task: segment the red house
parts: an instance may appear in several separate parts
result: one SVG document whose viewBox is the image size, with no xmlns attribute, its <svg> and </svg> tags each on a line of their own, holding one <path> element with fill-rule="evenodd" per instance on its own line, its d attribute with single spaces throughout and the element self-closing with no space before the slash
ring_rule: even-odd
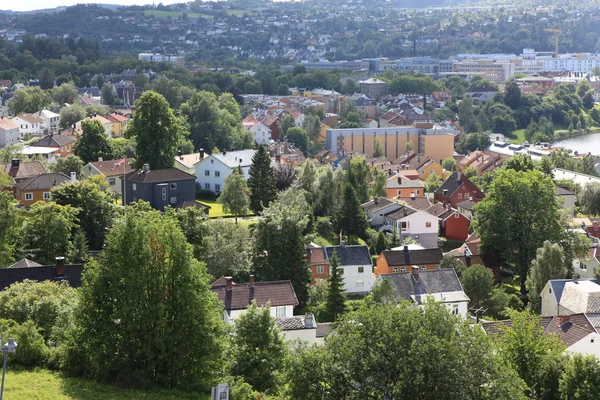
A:
<svg viewBox="0 0 600 400">
<path fill-rule="evenodd" d="M 452 208 L 457 208 L 457 204 L 470 199 L 476 203 L 483 199 L 485 195 L 481 190 L 459 171 L 455 171 L 442 185 L 434 194 L 434 199 L 436 202 L 449 203 Z"/>
<path fill-rule="evenodd" d="M 469 227 L 470 221 L 466 216 L 455 209 L 448 207 L 448 204 L 439 202 L 425 211 L 437 217 L 440 219 L 439 226 L 439 235 L 451 240 L 464 241 L 469 237 Z"/>
<path fill-rule="evenodd" d="M 330 272 L 330 268 L 325 252 L 323 248 L 311 243 L 307 249 L 307 258 L 311 273 L 311 281 L 310 286 L 314 285 L 317 279 L 328 279 Z"/>
</svg>

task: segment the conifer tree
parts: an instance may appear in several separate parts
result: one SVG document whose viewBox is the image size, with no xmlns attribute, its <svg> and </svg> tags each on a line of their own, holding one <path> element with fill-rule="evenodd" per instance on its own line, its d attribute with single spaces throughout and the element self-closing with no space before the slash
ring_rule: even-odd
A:
<svg viewBox="0 0 600 400">
<path fill-rule="evenodd" d="M 251 192 L 250 197 L 250 207 L 253 212 L 257 214 L 261 212 L 265 208 L 276 198 L 276 186 L 275 173 L 271 165 L 271 159 L 264 145 L 260 145 L 252 160 L 252 164 L 249 171 L 250 177 L 248 182 L 248 186 Z"/>
<path fill-rule="evenodd" d="M 367 219 L 364 211 L 361 207 L 355 191 L 351 185 L 347 184 L 345 185 L 343 202 L 338 217 L 338 225 L 341 230 L 350 237 L 351 234 L 359 237 L 365 237 L 367 226 Z"/>
<path fill-rule="evenodd" d="M 344 290 L 343 271 L 339 266 L 339 260 L 338 262 L 337 252 L 334 252 L 330 259 L 329 293 L 328 294 L 326 305 L 327 312 L 332 321 L 336 321 L 339 315 L 344 313 L 346 309 L 345 303 L 346 297 Z"/>
</svg>

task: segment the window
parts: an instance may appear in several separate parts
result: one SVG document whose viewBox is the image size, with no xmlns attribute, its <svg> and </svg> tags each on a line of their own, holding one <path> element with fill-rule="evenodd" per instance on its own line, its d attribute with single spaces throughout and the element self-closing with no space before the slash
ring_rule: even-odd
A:
<svg viewBox="0 0 600 400">
<path fill-rule="evenodd" d="M 215 171 L 215 177 L 220 177 L 220 171 Z"/>
<path fill-rule="evenodd" d="M 409 226 L 408 222 L 404 221 L 401 221 L 400 225 L 401 231 L 402 232 L 407 232 L 408 230 L 408 226 Z"/>
<path fill-rule="evenodd" d="M 316 273 L 319 274 L 324 274 L 324 267 L 323 265 L 319 265 L 317 266 L 316 267 Z"/>
<path fill-rule="evenodd" d="M 109 185 L 114 186 L 116 183 L 116 178 L 109 178 Z"/>
<path fill-rule="evenodd" d="M 356 287 L 364 287 L 364 280 L 357 280 L 356 283 Z"/>
<path fill-rule="evenodd" d="M 49 200 L 50 198 L 50 192 L 43 192 L 43 199 L 45 200 Z"/>
<path fill-rule="evenodd" d="M 210 170 L 205 170 L 205 176 L 210 176 Z"/>
<path fill-rule="evenodd" d="M 458 193 L 458 199 L 462 199 L 462 193 Z"/>
<path fill-rule="evenodd" d="M 135 191 L 136 191 L 137 187 L 136 183 L 133 183 L 132 186 L 132 190 Z"/>
<path fill-rule="evenodd" d="M 429 228 L 431 227 L 431 222 L 426 222 L 426 227 Z"/>
<path fill-rule="evenodd" d="M 440 265 L 436 265 L 435 268 L 436 269 L 441 269 Z"/>
<path fill-rule="evenodd" d="M 407 268 L 404 267 L 400 268 L 400 272 L 403 273 L 407 272 L 406 271 L 406 269 Z"/>
<path fill-rule="evenodd" d="M 215 189 L 218 193 L 221 189 L 220 184 L 215 184 Z"/>
<path fill-rule="evenodd" d="M 364 267 L 358 267 L 358 273 L 364 273 Z"/>
<path fill-rule="evenodd" d="M 286 316 L 286 310 L 285 306 L 279 306 L 277 307 L 276 308 L 276 317 L 281 318 Z"/>
<path fill-rule="evenodd" d="M 170 199 L 170 203 L 173 204 L 177 204 L 177 197 L 171 197 Z"/>
<path fill-rule="evenodd" d="M 205 188 L 206 190 L 210 190 L 210 183 L 205 183 Z"/>
<path fill-rule="evenodd" d="M 214 164 L 214 160 L 211 159 L 211 164 Z"/>
<path fill-rule="evenodd" d="M 580 263 L 579 267 L 581 270 L 585 270 L 587 269 L 587 265 L 581 262 Z"/>
<path fill-rule="evenodd" d="M 427 271 L 427 267 L 425 266 L 421 266 L 421 271 Z"/>
<path fill-rule="evenodd" d="M 172 190 L 176 190 L 177 188 L 177 183 L 170 183 L 170 189 Z"/>
<path fill-rule="evenodd" d="M 454 215 L 455 218 L 459 218 L 459 214 L 457 211 Z"/>
<path fill-rule="evenodd" d="M 402 191 L 400 190 L 398 190 L 398 196 L 401 196 L 402 195 Z"/>
<path fill-rule="evenodd" d="M 458 315 L 459 313 L 458 308 L 458 304 L 453 304 L 452 307 L 452 314 L 454 315 Z"/>
<path fill-rule="evenodd" d="M 420 189 L 416 189 L 415 194 L 418 195 L 420 194 Z"/>
<path fill-rule="evenodd" d="M 434 174 L 435 173 L 434 169 L 431 169 L 430 172 L 430 174 Z"/>
<path fill-rule="evenodd" d="M 33 200 L 33 193 L 25 193 L 25 200 L 29 200 L 29 201 Z"/>
<path fill-rule="evenodd" d="M 394 267 L 392 271 L 394 273 L 398 273 L 399 272 L 397 267 Z"/>
<path fill-rule="evenodd" d="M 166 188 L 162 188 L 162 200 L 165 201 L 166 201 L 167 197 L 167 195 Z"/>
</svg>

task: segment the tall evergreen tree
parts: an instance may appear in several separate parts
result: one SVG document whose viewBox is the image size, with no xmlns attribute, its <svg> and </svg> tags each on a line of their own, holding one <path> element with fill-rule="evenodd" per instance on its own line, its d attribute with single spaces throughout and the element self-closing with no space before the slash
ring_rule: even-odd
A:
<svg viewBox="0 0 600 400">
<path fill-rule="evenodd" d="M 327 312 L 332 321 L 336 321 L 339 315 L 343 314 L 346 310 L 345 302 L 346 300 L 346 296 L 344 290 L 344 284 L 343 271 L 340 267 L 337 255 L 335 251 L 330 258 L 329 290 L 326 305 Z"/>
<path fill-rule="evenodd" d="M 253 212 L 257 214 L 261 212 L 265 208 L 275 199 L 277 192 L 276 186 L 275 173 L 271 165 L 271 160 L 269 154 L 264 145 L 261 145 L 253 157 L 251 166 L 249 172 L 250 177 L 248 182 L 248 186 L 251 192 L 250 197 L 250 207 Z"/>
<path fill-rule="evenodd" d="M 344 191 L 344 196 L 342 206 L 339 212 L 337 220 L 339 229 L 350 238 L 351 234 L 358 237 L 365 237 L 367 226 L 367 219 L 364 211 L 361 207 L 355 191 L 349 184 L 346 184 Z"/>
</svg>

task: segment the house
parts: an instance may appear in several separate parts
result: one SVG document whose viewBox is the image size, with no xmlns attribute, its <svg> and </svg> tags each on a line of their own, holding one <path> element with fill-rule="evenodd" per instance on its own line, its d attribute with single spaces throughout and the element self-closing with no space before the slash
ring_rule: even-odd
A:
<svg viewBox="0 0 600 400">
<path fill-rule="evenodd" d="M 268 150 L 272 160 L 277 164 L 282 164 L 295 166 L 299 166 L 303 164 L 306 159 L 302 151 L 289 142 L 276 142 L 272 143 L 268 146 Z"/>
<path fill-rule="evenodd" d="M 67 281 L 71 286 L 76 288 L 81 286 L 81 278 L 84 267 L 84 264 L 65 264 L 65 257 L 56 257 L 56 261 L 55 265 L 38 266 L 28 263 L 24 265 L 20 262 L 21 266 L 0 269 L 0 290 L 4 290 L 11 285 L 26 280 L 30 280 L 42 282 L 45 281 Z"/>
<path fill-rule="evenodd" d="M 50 148 L 54 148 L 58 156 L 65 158 L 72 154 L 73 150 L 73 146 L 76 141 L 76 139 L 72 137 L 64 135 L 56 134 L 58 135 L 51 134 L 41 138 L 35 143 L 31 145 L 31 147 Z"/>
<path fill-rule="evenodd" d="M 111 128 L 111 135 L 114 137 L 119 137 L 123 136 L 128 126 L 129 118 L 115 112 L 116 113 L 110 113 L 105 116 L 105 118 L 112 123 Z"/>
<path fill-rule="evenodd" d="M 211 289 L 223 304 L 223 317 L 224 321 L 229 322 L 236 319 L 242 313 L 247 310 L 248 306 L 254 301 L 261 307 L 270 306 L 270 312 L 272 317 L 276 318 L 289 317 L 293 316 L 293 308 L 299 304 L 293 287 L 290 280 L 261 282 L 255 282 L 253 274 L 248 283 L 239 284 L 234 282 L 231 277 L 222 277 L 211 284 Z"/>
<path fill-rule="evenodd" d="M 50 193 L 52 189 L 64 183 L 75 180 L 75 177 L 69 177 L 61 173 L 43 173 L 23 180 L 16 185 L 16 197 L 20 204 L 25 207 L 29 207 L 38 201 L 46 201 L 50 200 Z"/>
<path fill-rule="evenodd" d="M 456 249 L 452 250 L 445 255 L 455 257 L 468 267 L 475 264 L 483 265 L 491 270 L 496 282 L 500 282 L 500 261 L 492 254 L 481 254 L 480 249 L 480 243 L 481 241 L 476 232 L 472 232 L 463 245 Z"/>
<path fill-rule="evenodd" d="M 482 151 L 477 150 L 472 152 L 457 162 L 456 169 L 463 172 L 466 168 L 471 167 L 478 168 L 476 167 L 485 162 L 489 158 L 493 156 L 486 154 Z"/>
<path fill-rule="evenodd" d="M 481 103 L 485 102 L 492 99 L 498 92 L 498 90 L 494 88 L 482 87 L 476 87 L 469 89 L 466 93 L 465 91 L 465 96 L 472 98 L 474 104 Z"/>
<path fill-rule="evenodd" d="M 374 281 L 373 264 L 367 245 L 346 245 L 342 243 L 340 246 L 328 246 L 324 247 L 325 255 L 329 265 L 331 265 L 331 258 L 335 252 L 337 255 L 339 266 L 343 271 L 344 289 L 347 294 L 368 294 Z"/>
<path fill-rule="evenodd" d="M 7 268 L 21 268 L 34 267 L 38 267 L 42 266 L 42 265 L 36 262 L 26 258 L 24 258 L 8 266 Z"/>
<path fill-rule="evenodd" d="M 240 167 L 247 180 L 249 177 L 249 170 L 252 163 L 252 159 L 256 151 L 254 150 L 241 150 L 236 151 L 217 153 L 212 154 L 195 164 L 196 179 L 201 189 L 219 193 L 223 190 L 225 178 L 231 174 L 234 169 Z"/>
<path fill-rule="evenodd" d="M 59 131 L 60 125 L 60 116 L 58 113 L 45 109 L 44 109 L 34 115 L 42 119 L 42 124 L 43 132 L 47 134 L 48 133 L 54 133 Z"/>
<path fill-rule="evenodd" d="M 567 210 L 569 213 L 569 215 L 574 215 L 576 198 L 576 194 L 569 190 L 559 186 L 555 186 L 555 196 L 558 198 L 563 209 Z"/>
<path fill-rule="evenodd" d="M 22 138 L 24 134 L 35 135 L 41 135 L 43 131 L 43 119 L 33 114 L 23 113 L 12 118 L 13 122 L 18 125 L 19 132 Z"/>
<path fill-rule="evenodd" d="M 75 132 L 80 133 L 78 134 L 83 134 L 82 123 L 87 120 L 95 121 L 99 121 L 103 127 L 105 132 L 106 136 L 111 137 L 113 130 L 113 122 L 110 120 L 100 115 L 95 114 L 87 117 L 79 121 L 75 124 Z"/>
<path fill-rule="evenodd" d="M 310 285 L 313 286 L 316 282 L 317 279 L 323 279 L 327 280 L 330 276 L 329 261 L 326 256 L 324 248 L 314 243 L 310 243 L 306 250 L 307 250 L 307 262 L 309 266 L 311 273 L 311 281 Z"/>
<path fill-rule="evenodd" d="M 597 279 L 580 279 L 574 274 L 574 279 L 555 279 L 548 281 L 540 294 L 541 298 L 541 316 L 549 316 L 568 315 L 580 313 L 600 313 L 600 286 Z"/>
<path fill-rule="evenodd" d="M 253 136 L 255 143 L 260 144 L 267 144 L 271 143 L 271 129 L 266 125 L 251 115 L 250 115 L 243 120 L 243 124 L 244 130 L 251 132 Z"/>
<path fill-rule="evenodd" d="M 0 148 L 2 148 L 18 144 L 20 139 L 19 126 L 14 122 L 9 119 L 0 116 Z"/>
<path fill-rule="evenodd" d="M 187 201 L 195 201 L 196 185 L 194 176 L 176 168 L 157 170 L 151 170 L 147 163 L 142 170 L 132 172 L 126 175 L 123 193 L 123 205 L 127 205 L 133 202 L 141 200 L 149 202 L 151 207 L 158 210 L 163 211 L 166 206 L 176 207 L 179 203 Z"/>
<path fill-rule="evenodd" d="M 386 185 L 386 196 L 388 199 L 399 198 L 401 199 L 415 197 L 425 197 L 425 185 L 419 180 L 412 180 L 398 173 L 388 178 Z"/>
<path fill-rule="evenodd" d="M 313 314 L 308 313 L 304 315 L 275 318 L 275 320 L 277 325 L 283 332 L 286 341 L 290 342 L 291 346 L 295 347 L 301 342 L 309 346 L 317 343 L 317 323 Z"/>
<path fill-rule="evenodd" d="M 427 210 L 428 213 L 439 218 L 439 235 L 444 237 L 449 240 L 465 241 L 469 235 L 469 231 L 470 219 L 456 209 L 449 207 L 447 203 L 436 203 Z"/>
<path fill-rule="evenodd" d="M 415 266 L 410 268 L 410 273 L 388 274 L 383 274 L 378 277 L 376 282 L 382 280 L 386 280 L 390 282 L 397 300 L 405 300 L 421 306 L 430 301 L 434 301 L 439 302 L 445 305 L 453 315 L 459 315 L 466 319 L 467 314 L 469 299 L 465 293 L 454 269 L 423 270 L 419 267 Z"/>
<path fill-rule="evenodd" d="M 457 204 L 457 210 L 464 215 L 470 220 L 472 220 L 474 216 L 474 207 L 477 203 L 471 200 L 467 200 Z"/>
<path fill-rule="evenodd" d="M 421 271 L 428 271 L 435 270 L 440 268 L 440 262 L 443 257 L 441 249 L 437 248 L 411 250 L 406 244 L 402 250 L 398 251 L 386 250 L 381 253 L 376 261 L 375 274 L 377 276 L 388 274 L 393 274 L 410 272 L 411 266 L 418 266 Z"/>
<path fill-rule="evenodd" d="M 434 198 L 436 202 L 440 202 L 449 203 L 453 208 L 457 208 L 457 204 L 465 200 L 470 200 L 476 202 L 478 202 L 484 198 L 484 193 L 464 175 L 459 171 L 455 171 L 434 193 Z"/>
<path fill-rule="evenodd" d="M 598 252 L 598 243 L 593 243 L 589 249 L 586 255 L 573 260 L 572 265 L 573 272 L 585 279 L 590 279 L 598 277 L 600 269 L 600 260 L 597 258 L 600 256 L 600 252 Z"/>
<path fill-rule="evenodd" d="M 444 176 L 443 173 L 443 168 L 441 164 L 437 161 L 433 159 L 424 159 L 414 167 L 418 174 L 418 179 L 424 181 L 428 179 L 431 175 L 436 175 L 440 178 Z"/>
<path fill-rule="evenodd" d="M 549 316 L 540 318 L 540 325 L 543 329 L 543 334 L 556 335 L 563 344 L 567 347 L 565 352 L 570 353 L 575 353 L 583 355 L 593 355 L 600 359 L 600 314 L 590 313 L 591 314 L 580 313 L 571 315 Z M 512 328 L 512 321 L 508 320 L 485 322 L 481 326 L 488 335 L 501 335 L 508 328 Z"/>
<path fill-rule="evenodd" d="M 393 232 L 395 226 L 400 243 L 401 242 L 410 237 L 426 248 L 435 248 L 438 244 L 439 218 L 424 211 L 420 211 L 400 203 L 398 208 L 383 214 L 383 225 L 378 229 L 381 231 Z"/>
<path fill-rule="evenodd" d="M 127 158 L 119 160 L 103 160 L 101 157 L 98 161 L 89 163 L 83 167 L 82 174 L 83 178 L 88 178 L 94 175 L 102 175 L 107 183 L 110 190 L 114 193 L 121 194 L 123 185 L 122 178 L 128 174 L 132 173 L 134 170 L 130 164 L 135 160 L 132 158 Z"/>
<path fill-rule="evenodd" d="M 0 171 L 5 173 L 14 180 L 17 184 L 24 180 L 47 172 L 46 168 L 41 161 L 34 161 L 24 162 L 18 159 L 14 159 L 9 163 L 0 163 Z"/>
<path fill-rule="evenodd" d="M 195 174 L 195 164 L 205 158 L 205 154 L 202 148 L 198 153 L 187 154 L 183 155 L 179 155 L 175 157 L 175 168 L 176 168 L 193 175 Z"/>
<path fill-rule="evenodd" d="M 366 214 L 369 221 L 371 225 L 377 229 L 383 225 L 384 225 L 385 214 L 389 212 L 395 211 L 403 207 L 399 202 L 398 202 L 384 198 L 375 197 L 374 199 L 361 205 Z"/>
<path fill-rule="evenodd" d="M 36 146 L 24 146 L 20 152 L 23 156 L 30 159 L 34 157 L 44 158 L 48 164 L 56 163 L 56 158 L 60 158 L 60 153 L 59 148 L 54 147 Z"/>
</svg>

